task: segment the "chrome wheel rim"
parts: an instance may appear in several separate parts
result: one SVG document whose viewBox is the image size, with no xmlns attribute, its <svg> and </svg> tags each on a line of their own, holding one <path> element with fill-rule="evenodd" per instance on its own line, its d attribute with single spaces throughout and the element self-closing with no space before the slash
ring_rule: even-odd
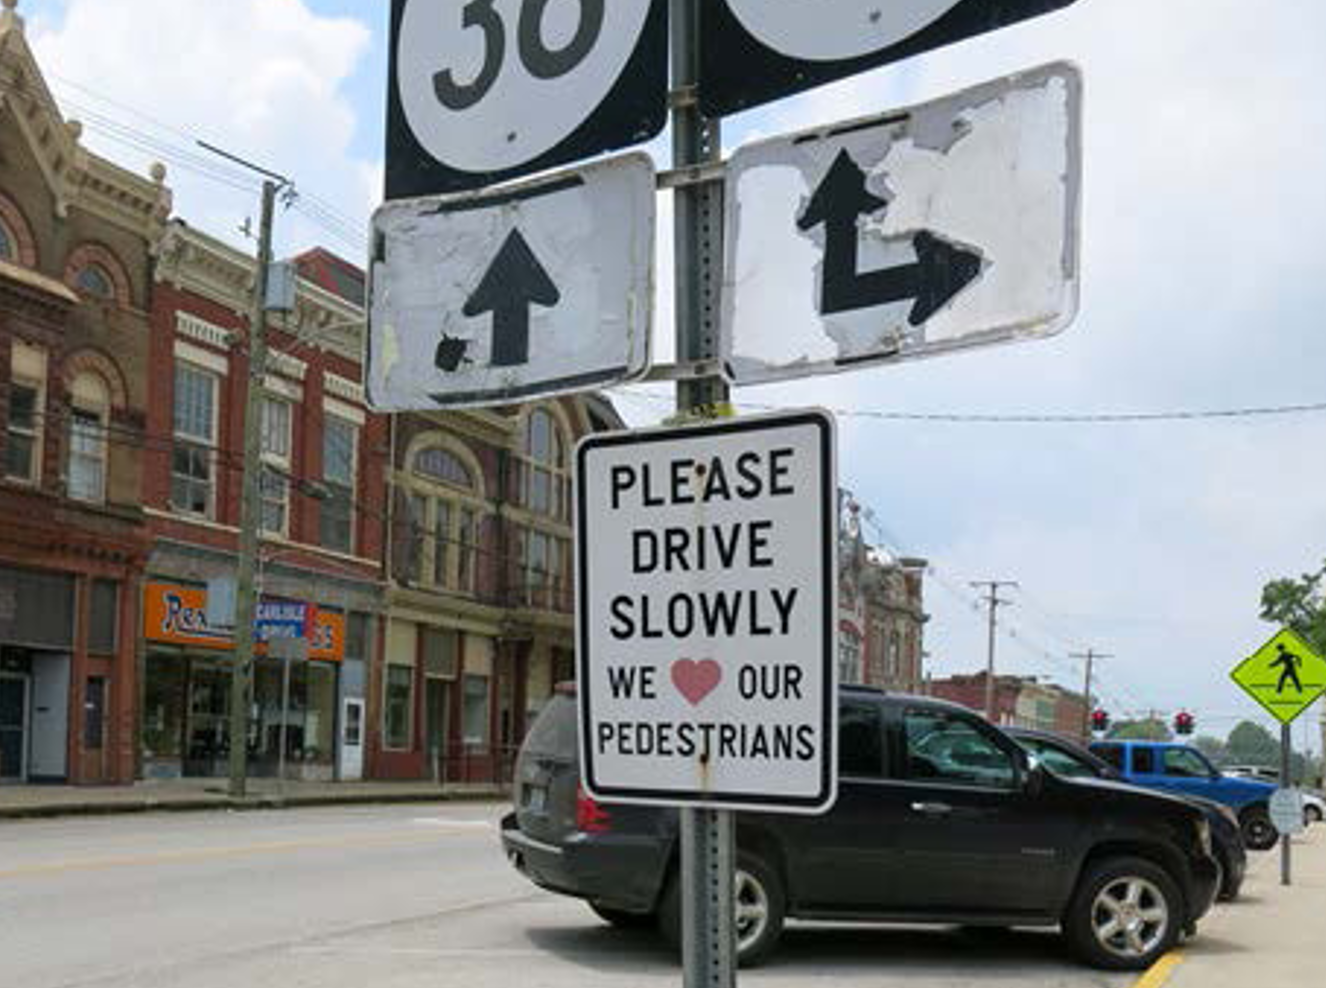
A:
<svg viewBox="0 0 1326 988">
<path fill-rule="evenodd" d="M 769 903 L 768 894 L 762 883 L 754 876 L 740 868 L 734 875 L 734 898 L 735 924 L 738 952 L 744 952 L 756 943 L 764 933 L 769 921 Z"/>
<path fill-rule="evenodd" d="M 1092 909 L 1092 931 L 1099 945 L 1115 956 L 1132 959 L 1149 955 L 1163 942 L 1170 925 L 1169 909 L 1165 897 L 1154 883 L 1137 876 L 1123 876 L 1110 881 L 1097 893 Z"/>
</svg>

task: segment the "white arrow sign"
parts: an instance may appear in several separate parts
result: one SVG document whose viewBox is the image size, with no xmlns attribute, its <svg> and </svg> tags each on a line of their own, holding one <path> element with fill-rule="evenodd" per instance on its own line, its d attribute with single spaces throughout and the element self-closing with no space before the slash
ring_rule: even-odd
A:
<svg viewBox="0 0 1326 988">
<path fill-rule="evenodd" d="M 910 359 L 1019 338 L 1045 337 L 1064 329 L 1076 315 L 1078 295 L 1081 76 L 1072 65 L 1058 64 L 1000 80 L 919 107 L 747 146 L 734 154 L 727 177 L 727 246 L 723 324 L 724 373 L 735 383 L 753 383 L 839 371 L 869 363 Z"/>
<path fill-rule="evenodd" d="M 368 386 L 370 402 L 381 411 L 498 404 L 626 382 L 647 371 L 652 317 L 655 177 L 649 157 L 636 154 L 480 193 L 399 201 L 383 206 L 374 217 L 374 254 L 371 267 Z"/>
</svg>

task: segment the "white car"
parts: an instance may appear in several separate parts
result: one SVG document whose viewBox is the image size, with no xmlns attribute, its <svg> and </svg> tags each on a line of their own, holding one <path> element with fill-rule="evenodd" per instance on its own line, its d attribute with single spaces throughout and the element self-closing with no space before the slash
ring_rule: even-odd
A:
<svg viewBox="0 0 1326 988">
<path fill-rule="evenodd" d="M 1251 778 L 1279 784 L 1279 773 L 1278 769 L 1256 766 L 1227 766 L 1222 771 L 1225 776 Z M 1326 802 L 1318 794 L 1306 789 L 1300 789 L 1304 810 L 1305 824 L 1319 823 L 1326 819 Z"/>
</svg>

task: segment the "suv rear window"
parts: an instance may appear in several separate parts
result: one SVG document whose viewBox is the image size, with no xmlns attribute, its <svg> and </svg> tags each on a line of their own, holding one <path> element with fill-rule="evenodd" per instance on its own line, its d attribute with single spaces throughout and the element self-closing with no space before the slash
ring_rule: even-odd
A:
<svg viewBox="0 0 1326 988">
<path fill-rule="evenodd" d="M 577 740 L 576 717 L 576 704 L 574 698 L 563 694 L 555 694 L 546 704 L 529 731 L 524 743 L 524 750 L 540 754 L 575 757 Z"/>
<path fill-rule="evenodd" d="M 909 779 L 997 788 L 1012 788 L 1016 781 L 1016 769 L 1011 754 L 1000 747 L 967 718 L 941 710 L 911 709 L 904 713 L 907 775 Z"/>
</svg>

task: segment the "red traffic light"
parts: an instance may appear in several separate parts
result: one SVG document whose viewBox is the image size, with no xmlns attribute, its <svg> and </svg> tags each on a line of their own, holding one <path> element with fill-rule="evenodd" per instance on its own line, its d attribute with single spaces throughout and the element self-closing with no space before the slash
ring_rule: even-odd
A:
<svg viewBox="0 0 1326 988">
<path fill-rule="evenodd" d="M 1183 735 L 1191 734 L 1195 726 L 1195 719 L 1192 714 L 1186 711 L 1181 711 L 1175 715 L 1174 722 L 1174 728 L 1177 733 Z"/>
<path fill-rule="evenodd" d="M 1102 709 L 1097 709 L 1091 713 L 1091 723 L 1093 730 L 1100 732 L 1107 730 L 1109 726 L 1110 720 L 1108 713 Z"/>
</svg>

